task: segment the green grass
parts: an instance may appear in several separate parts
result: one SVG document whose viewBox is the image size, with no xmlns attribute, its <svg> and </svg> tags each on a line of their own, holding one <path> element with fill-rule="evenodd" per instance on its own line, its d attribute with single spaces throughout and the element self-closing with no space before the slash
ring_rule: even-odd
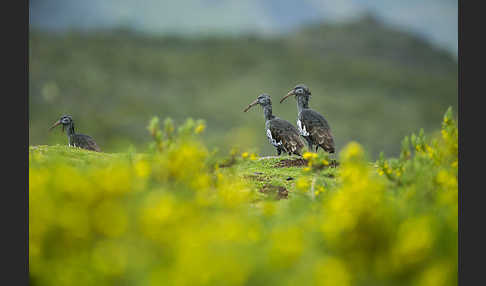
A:
<svg viewBox="0 0 486 286">
<path fill-rule="evenodd" d="M 271 157 L 263 157 L 256 160 L 247 160 L 235 165 L 235 172 L 258 190 L 260 190 L 266 186 L 281 186 L 286 188 L 289 192 L 289 199 L 298 194 L 295 191 L 295 183 L 302 175 L 302 169 L 306 166 L 296 167 L 279 167 L 277 163 L 287 160 L 294 160 L 299 159 L 299 157 L 293 156 L 282 156 L 277 158 Z M 334 179 L 337 168 L 329 168 L 323 170 L 319 176 L 316 176 L 316 183 L 322 185 L 334 184 Z"/>
<path fill-rule="evenodd" d="M 112 163 L 114 160 L 128 158 L 128 154 L 118 153 L 108 153 L 96 152 L 68 146 L 64 145 L 56 145 L 54 146 L 42 145 L 36 146 L 29 146 L 29 155 L 37 159 L 29 162 L 36 164 L 48 164 L 55 161 L 61 160 L 70 164 L 74 167 L 78 167 L 78 168 L 94 166 L 105 165 Z"/>
<path fill-rule="evenodd" d="M 282 167 L 278 164 L 288 160 L 299 160 L 301 157 L 293 156 L 283 155 L 279 157 L 273 156 L 265 157 L 261 157 L 255 160 L 248 159 L 244 160 L 239 158 L 231 166 L 223 168 L 225 173 L 236 174 L 252 187 L 258 197 L 262 199 L 276 199 L 278 190 L 277 187 L 284 187 L 288 192 L 288 199 L 299 195 L 295 190 L 295 185 L 298 179 L 303 176 L 303 168 L 307 166 Z M 122 161 L 129 161 L 138 158 L 149 158 L 151 154 L 143 153 L 113 153 L 95 152 L 64 145 L 56 145 L 52 146 L 45 145 L 29 146 L 29 156 L 34 159 L 29 162 L 37 167 L 40 165 L 49 166 L 53 163 L 59 162 L 66 163 L 75 168 L 83 169 L 93 167 L 102 167 Z M 316 184 L 320 185 L 329 186 L 335 183 L 335 176 L 338 168 L 326 168 L 316 175 Z"/>
</svg>

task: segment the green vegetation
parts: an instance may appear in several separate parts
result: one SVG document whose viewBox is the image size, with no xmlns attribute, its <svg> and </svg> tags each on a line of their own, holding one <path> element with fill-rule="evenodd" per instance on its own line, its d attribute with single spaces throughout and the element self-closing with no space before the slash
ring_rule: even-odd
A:
<svg viewBox="0 0 486 286">
<path fill-rule="evenodd" d="M 277 168 L 278 164 L 296 157 L 261 158 L 250 152 L 230 151 L 227 158 L 217 157 L 200 136 L 205 128 L 204 121 L 187 120 L 177 129 L 171 120 L 165 120 L 161 130 L 159 119 L 153 119 L 147 127 L 153 141 L 145 154 L 132 152 L 116 154 L 96 153 L 63 146 L 30 146 L 29 152 L 29 267 L 32 285 L 338 285 L 457 285 L 457 237 L 458 193 L 457 182 L 458 138 L 457 125 L 450 108 L 443 117 L 441 132 L 430 136 L 420 132 L 404 139 L 397 158 L 381 158 L 371 164 L 361 144 L 350 142 L 339 154 L 339 166 L 329 169 L 331 161 L 327 154 L 304 153 L 306 163 L 303 167 Z"/>
<path fill-rule="evenodd" d="M 365 18 L 355 23 L 311 26 L 276 38 L 261 38 L 252 36 L 229 38 L 218 37 L 202 38 L 154 37 L 123 31 L 102 32 L 95 34 L 72 32 L 65 34 L 51 34 L 31 30 L 29 46 L 30 144 L 65 144 L 66 139 L 61 132 L 48 133 L 47 128 L 63 113 L 72 114 L 79 132 L 93 136 L 105 152 L 125 152 L 130 145 L 143 150 L 150 137 L 143 128 L 152 116 L 171 117 L 178 123 L 189 117 L 206 119 L 208 130 L 203 135 L 209 146 L 218 148 L 226 154 L 232 145 L 244 149 L 259 147 L 253 150 L 261 155 L 275 154 L 266 140 L 262 115 L 258 109 L 245 114 L 241 110 L 260 93 L 267 92 L 272 96 L 275 114 L 295 124 L 297 113 L 295 103 L 278 104 L 278 99 L 298 83 L 306 83 L 312 91 L 311 107 L 325 115 L 332 127 L 338 150 L 353 140 L 359 141 L 374 159 L 381 150 L 387 155 L 398 155 L 401 138 L 422 127 L 430 133 L 448 106 L 457 107 L 457 62 L 447 53 L 435 49 L 419 38 L 386 27 L 370 18 Z"/>
</svg>

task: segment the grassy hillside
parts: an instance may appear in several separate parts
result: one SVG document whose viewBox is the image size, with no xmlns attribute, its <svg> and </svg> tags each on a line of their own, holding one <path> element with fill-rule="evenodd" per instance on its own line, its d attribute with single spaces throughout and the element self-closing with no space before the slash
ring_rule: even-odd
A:
<svg viewBox="0 0 486 286">
<path fill-rule="evenodd" d="M 284 156 L 280 157 L 263 157 L 245 160 L 239 157 L 234 159 L 234 162 L 226 166 L 222 160 L 221 173 L 229 176 L 236 175 L 251 187 L 256 202 L 263 199 L 286 199 L 301 195 L 295 189 L 295 182 L 302 177 L 302 169 L 307 166 L 307 161 L 296 156 Z M 101 168 L 109 168 L 113 165 L 134 162 L 141 160 L 150 160 L 151 155 L 147 154 L 129 153 L 100 153 L 88 151 L 82 149 L 61 145 L 48 146 L 48 145 L 29 146 L 30 163 L 32 164 L 31 168 L 34 169 L 45 167 L 50 167 L 58 163 L 67 164 L 76 169 L 88 171 L 92 169 Z M 317 182 L 319 184 L 333 184 L 336 168 L 326 168 Z"/>
<path fill-rule="evenodd" d="M 227 156 L 217 157 L 199 136 L 201 128 L 189 121 L 172 133 L 161 130 L 153 120 L 149 131 L 155 139 L 145 153 L 96 153 L 65 146 L 30 146 L 29 151 L 29 272 L 31 285 L 142 285 L 335 285 L 346 286 L 385 285 L 457 285 L 457 227 L 458 204 L 457 172 L 458 136 L 457 124 L 450 109 L 443 118 L 440 135 L 413 134 L 403 140 L 399 157 L 370 160 L 366 151 L 359 143 L 351 142 L 340 151 L 338 167 L 330 168 L 331 159 L 323 153 L 305 153 L 303 157 L 261 158 L 251 152 L 231 151 Z"/>
<path fill-rule="evenodd" d="M 243 114 L 242 109 L 260 93 L 267 92 L 273 97 L 275 114 L 295 124 L 296 106 L 292 100 L 280 105 L 277 100 L 298 83 L 306 83 L 312 91 L 311 107 L 323 113 L 330 123 L 339 149 L 352 139 L 361 142 L 374 158 L 382 149 L 387 154 L 398 154 L 399 141 L 407 134 L 422 127 L 430 132 L 448 105 L 457 106 L 457 63 L 446 53 L 435 49 L 420 39 L 388 28 L 368 17 L 358 22 L 344 25 L 316 25 L 276 38 L 241 37 L 229 38 L 203 38 L 151 37 L 124 31 L 117 31 L 89 34 L 74 32 L 63 34 L 52 34 L 36 31 L 30 32 L 29 89 L 30 121 L 29 132 L 31 144 L 65 144 L 66 139 L 59 131 L 48 134 L 47 129 L 63 112 L 72 114 L 79 132 L 93 135 L 103 150 L 111 152 L 124 151 L 131 145 L 141 148 L 148 139 L 145 129 L 146 122 L 154 115 L 174 118 L 177 122 L 189 117 L 206 119 L 208 127 L 205 137 L 209 144 L 226 152 L 230 146 L 253 147 L 261 155 L 273 155 L 273 151 L 264 134 L 263 116 L 258 108 Z"/>
</svg>

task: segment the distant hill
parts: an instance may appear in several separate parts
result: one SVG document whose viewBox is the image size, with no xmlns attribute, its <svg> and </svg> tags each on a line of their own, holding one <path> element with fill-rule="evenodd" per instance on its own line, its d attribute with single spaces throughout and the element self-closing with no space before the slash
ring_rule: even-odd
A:
<svg viewBox="0 0 486 286">
<path fill-rule="evenodd" d="M 73 29 L 89 30 L 104 29 L 111 29 L 122 26 L 146 33 L 157 35 L 175 34 L 180 35 L 202 34 L 241 35 L 242 33 L 277 34 L 285 33 L 302 25 L 324 21 L 329 23 L 353 20 L 367 13 L 374 15 L 388 24 L 423 37 L 432 43 L 457 55 L 457 30 L 458 0 L 415 0 L 401 1 L 379 0 L 256 0 L 234 1 L 210 0 L 144 0 L 142 5 L 139 1 L 102 0 L 30 0 L 30 22 L 33 28 L 39 28 L 54 31 L 63 31 Z"/>
<path fill-rule="evenodd" d="M 241 110 L 260 93 L 267 92 L 273 97 L 275 115 L 295 123 L 296 109 L 294 100 L 279 105 L 278 100 L 292 87 L 302 82 L 308 85 L 312 92 L 311 107 L 323 113 L 330 123 L 337 142 L 338 149 L 350 140 L 357 140 L 375 155 L 382 150 L 389 154 L 396 154 L 401 138 L 423 127 L 427 130 L 435 130 L 448 105 L 457 106 L 457 63 L 448 53 L 438 50 L 420 38 L 385 26 L 372 18 L 367 17 L 353 23 L 313 25 L 278 37 L 266 38 L 255 36 L 188 38 L 172 36 L 156 37 L 120 30 L 95 33 L 71 32 L 55 34 L 33 30 L 30 35 L 29 89 L 30 93 L 30 144 L 65 143 L 67 138 L 57 132 L 48 135 L 47 128 L 63 113 L 72 113 L 79 131 L 93 136 L 105 152 L 127 149 L 129 144 L 141 145 L 149 140 L 146 126 L 151 116 L 172 117 L 178 122 L 187 117 L 207 119 L 206 140 L 223 150 L 235 144 L 244 148 L 257 147 L 263 155 L 275 152 L 265 139 L 263 116 L 259 107 L 245 114 Z"/>
</svg>

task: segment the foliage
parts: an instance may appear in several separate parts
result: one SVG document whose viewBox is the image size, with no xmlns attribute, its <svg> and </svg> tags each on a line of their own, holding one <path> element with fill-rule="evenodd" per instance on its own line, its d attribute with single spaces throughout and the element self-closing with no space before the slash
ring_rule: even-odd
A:
<svg viewBox="0 0 486 286">
<path fill-rule="evenodd" d="M 457 219 L 458 203 L 457 174 L 457 124 L 450 108 L 444 117 L 440 136 L 428 139 L 423 132 L 404 141 L 400 158 L 380 159 L 374 164 L 369 163 L 364 148 L 356 142 L 349 143 L 339 154 L 339 165 L 335 168 L 324 167 L 328 154 L 307 154 L 308 168 L 275 168 L 272 164 L 282 159 L 250 158 L 235 148 L 230 156 L 236 162 L 231 166 L 221 167 L 209 158 L 211 153 L 199 138 L 197 121 L 188 121 L 175 132 L 175 126 L 167 119 L 161 132 L 157 118 L 151 122 L 149 129 L 156 143 L 150 152 L 143 154 L 101 154 L 63 146 L 29 148 L 29 262 L 32 285 L 322 285 L 457 285 Z M 283 180 L 289 173 L 296 179 L 284 182 L 289 191 L 288 200 L 267 200 L 258 194 L 258 186 L 245 176 L 257 170 L 267 176 L 276 175 L 270 180 Z"/>
</svg>

